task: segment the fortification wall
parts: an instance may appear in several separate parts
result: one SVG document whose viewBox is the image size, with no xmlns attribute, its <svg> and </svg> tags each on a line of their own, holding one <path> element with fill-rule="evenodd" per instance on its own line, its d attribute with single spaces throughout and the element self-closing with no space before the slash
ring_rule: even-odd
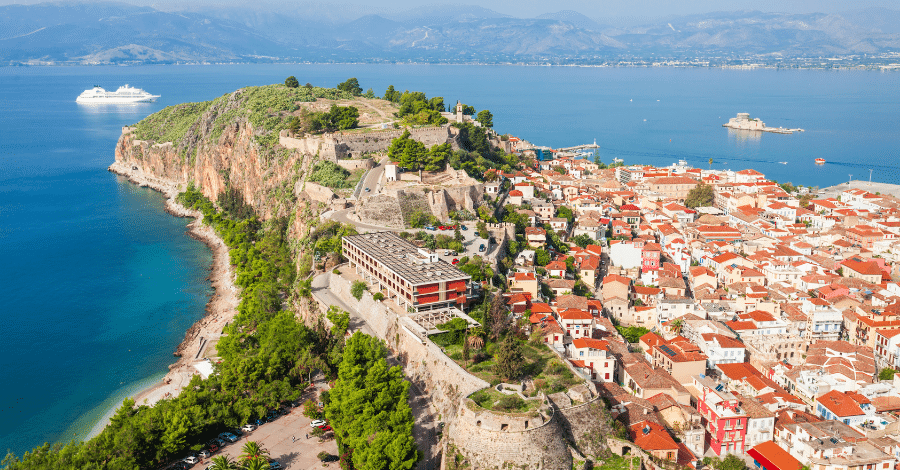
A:
<svg viewBox="0 0 900 470">
<path fill-rule="evenodd" d="M 362 133 L 345 133 L 341 132 L 301 138 L 291 137 L 289 131 L 283 129 L 279 136 L 279 144 L 286 148 L 298 150 L 303 153 L 312 155 L 319 154 L 322 158 L 334 161 L 356 157 L 369 153 L 383 152 L 388 149 L 392 140 L 403 135 L 407 129 L 388 129 Z M 421 142 L 427 147 L 447 143 L 452 143 L 454 149 L 458 149 L 455 128 L 439 126 L 408 129 L 412 138 Z"/>
<path fill-rule="evenodd" d="M 364 159 L 357 159 L 349 160 L 347 159 L 337 160 L 337 164 L 347 170 L 351 172 L 357 169 L 362 168 L 368 170 L 374 168 L 375 164 L 374 160 L 370 158 Z"/>
<path fill-rule="evenodd" d="M 458 419 L 448 429 L 447 438 L 468 460 L 476 468 L 504 468 L 511 466 L 526 469 L 572 469 L 573 460 L 558 419 L 552 409 L 546 407 L 532 413 L 516 414 L 499 413 L 481 408 L 470 399 L 466 398 L 460 402 Z"/>
</svg>

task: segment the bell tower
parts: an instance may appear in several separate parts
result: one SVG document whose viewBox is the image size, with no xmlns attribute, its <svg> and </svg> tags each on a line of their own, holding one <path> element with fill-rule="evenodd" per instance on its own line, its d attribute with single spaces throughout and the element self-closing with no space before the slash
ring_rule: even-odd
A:
<svg viewBox="0 0 900 470">
<path fill-rule="evenodd" d="M 459 124 L 463 122 L 463 106 L 459 100 L 458 99 L 456 106 L 456 120 Z"/>
</svg>

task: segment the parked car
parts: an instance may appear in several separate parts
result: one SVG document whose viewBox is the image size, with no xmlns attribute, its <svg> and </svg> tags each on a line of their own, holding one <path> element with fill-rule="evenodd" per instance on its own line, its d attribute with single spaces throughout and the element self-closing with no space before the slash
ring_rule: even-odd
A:
<svg viewBox="0 0 900 470">
<path fill-rule="evenodd" d="M 256 428 L 257 426 L 254 424 L 248 424 L 250 423 L 246 424 L 240 429 L 244 432 L 253 432 Z"/>
<path fill-rule="evenodd" d="M 365 190 L 365 192 L 370 192 L 370 188 L 368 187 L 366 187 Z"/>
<path fill-rule="evenodd" d="M 233 443 L 238 441 L 238 439 L 235 435 L 228 432 L 226 432 L 219 434 L 219 438 L 230 443 Z"/>
<path fill-rule="evenodd" d="M 436 230 L 434 226 L 426 226 L 425 229 L 428 230 L 432 231 Z"/>
<path fill-rule="evenodd" d="M 484 252 L 485 250 L 485 246 L 484 244 L 480 244 L 479 248 L 479 252 Z"/>
<path fill-rule="evenodd" d="M 325 456 L 322 460 L 322 462 L 327 463 L 331 462 L 335 462 L 339 460 L 339 457 L 335 455 L 327 455 L 329 456 Z"/>
<path fill-rule="evenodd" d="M 270 461 L 269 463 L 270 469 L 282 469 L 283 467 L 279 462 L 275 461 Z"/>
<path fill-rule="evenodd" d="M 459 263 L 459 259 L 458 258 L 454 258 L 452 261 L 453 266 L 454 265 L 457 265 Z"/>
<path fill-rule="evenodd" d="M 460 227 L 462 231 L 466 231 L 468 230 L 467 226 L 463 225 L 460 226 L 462 227 Z"/>
<path fill-rule="evenodd" d="M 326 432 L 332 430 L 331 426 L 326 424 L 327 425 L 319 426 L 318 429 L 319 429 Z"/>
<path fill-rule="evenodd" d="M 327 424 L 327 422 L 323 420 L 313 420 L 310 424 L 311 427 L 318 427 L 323 426 Z"/>
<path fill-rule="evenodd" d="M 212 453 L 210 450 L 204 449 L 199 452 L 198 455 L 200 458 L 205 459 L 211 457 Z"/>
<path fill-rule="evenodd" d="M 439 230 L 443 231 L 447 230 L 447 227 L 445 226 L 439 226 Z"/>
<path fill-rule="evenodd" d="M 221 447 L 221 446 L 216 443 L 213 443 L 208 445 L 208 450 L 212 453 L 214 453 L 218 451 Z"/>
<path fill-rule="evenodd" d="M 191 465 L 193 465 L 199 462 L 199 458 L 195 455 L 190 455 L 183 459 L 184 464 L 185 463 Z"/>
<path fill-rule="evenodd" d="M 233 428 L 228 430 L 228 432 L 229 432 L 240 438 L 242 435 L 243 437 L 243 432 L 238 428 Z"/>
</svg>

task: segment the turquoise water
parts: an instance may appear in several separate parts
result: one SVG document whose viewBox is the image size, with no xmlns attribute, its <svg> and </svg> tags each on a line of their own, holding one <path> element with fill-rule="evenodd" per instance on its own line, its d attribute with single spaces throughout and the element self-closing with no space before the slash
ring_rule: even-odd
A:
<svg viewBox="0 0 900 470">
<path fill-rule="evenodd" d="M 823 186 L 845 181 L 850 173 L 865 180 L 871 167 L 874 181 L 899 183 L 897 149 L 900 138 L 900 74 L 870 72 L 672 69 L 367 65 L 268 65 L 254 66 L 0 68 L 0 284 L 5 298 L 0 311 L 0 337 L 5 345 L 0 364 L 6 384 L 0 390 L 0 448 L 21 452 L 44 442 L 66 441 L 83 436 L 123 397 L 160 378 L 174 358 L 170 355 L 192 323 L 202 316 L 211 291 L 207 277 L 212 256 L 207 248 L 184 233 L 187 221 L 164 214 L 162 196 L 104 171 L 114 158 L 114 147 L 121 128 L 163 107 L 185 101 L 208 100 L 243 86 L 276 83 L 293 74 L 301 81 L 329 87 L 352 76 L 381 95 L 388 85 L 444 96 L 447 103 L 462 102 L 493 111 L 495 127 L 541 145 L 561 147 L 598 141 L 603 160 L 667 165 L 681 159 L 705 168 L 710 157 L 714 168 L 754 168 L 780 181 Z M 123 107 L 81 107 L 73 102 L 78 93 L 95 84 L 114 89 L 125 82 L 163 96 L 158 103 Z M 748 112 L 774 126 L 806 128 L 803 134 L 740 136 L 720 126 L 737 112 Z M 816 157 L 827 158 L 826 166 L 813 165 Z"/>
</svg>

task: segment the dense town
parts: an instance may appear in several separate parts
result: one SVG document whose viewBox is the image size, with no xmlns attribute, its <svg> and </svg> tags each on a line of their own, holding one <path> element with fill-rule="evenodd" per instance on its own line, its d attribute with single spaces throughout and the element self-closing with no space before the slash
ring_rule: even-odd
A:
<svg viewBox="0 0 900 470">
<path fill-rule="evenodd" d="M 487 173 L 484 188 L 486 200 L 502 201 L 507 222 L 525 220 L 514 237 L 490 236 L 513 257 L 500 291 L 510 317 L 596 389 L 632 442 L 656 459 L 694 467 L 736 456 L 749 466 L 766 470 L 870 470 L 894 468 L 900 458 L 900 383 L 894 380 L 894 369 L 900 369 L 900 287 L 894 281 L 896 238 L 900 231 L 900 200 L 858 189 L 843 190 L 837 198 L 821 196 L 817 189 L 780 185 L 754 170 L 726 171 L 693 168 L 682 162 L 663 168 L 641 165 L 607 167 L 583 150 L 541 150 L 513 136 L 503 143 L 532 163 L 520 171 Z M 344 237 L 344 253 L 364 280 L 417 315 L 448 306 L 470 306 L 472 284 L 490 284 L 457 269 L 427 273 L 401 257 L 394 264 L 412 267 L 392 279 L 390 273 L 401 270 L 388 259 L 405 243 L 401 237 L 383 232 Z M 428 265 L 429 251 L 410 246 L 408 256 Z M 478 229 L 503 227 L 484 213 Z"/>
</svg>

